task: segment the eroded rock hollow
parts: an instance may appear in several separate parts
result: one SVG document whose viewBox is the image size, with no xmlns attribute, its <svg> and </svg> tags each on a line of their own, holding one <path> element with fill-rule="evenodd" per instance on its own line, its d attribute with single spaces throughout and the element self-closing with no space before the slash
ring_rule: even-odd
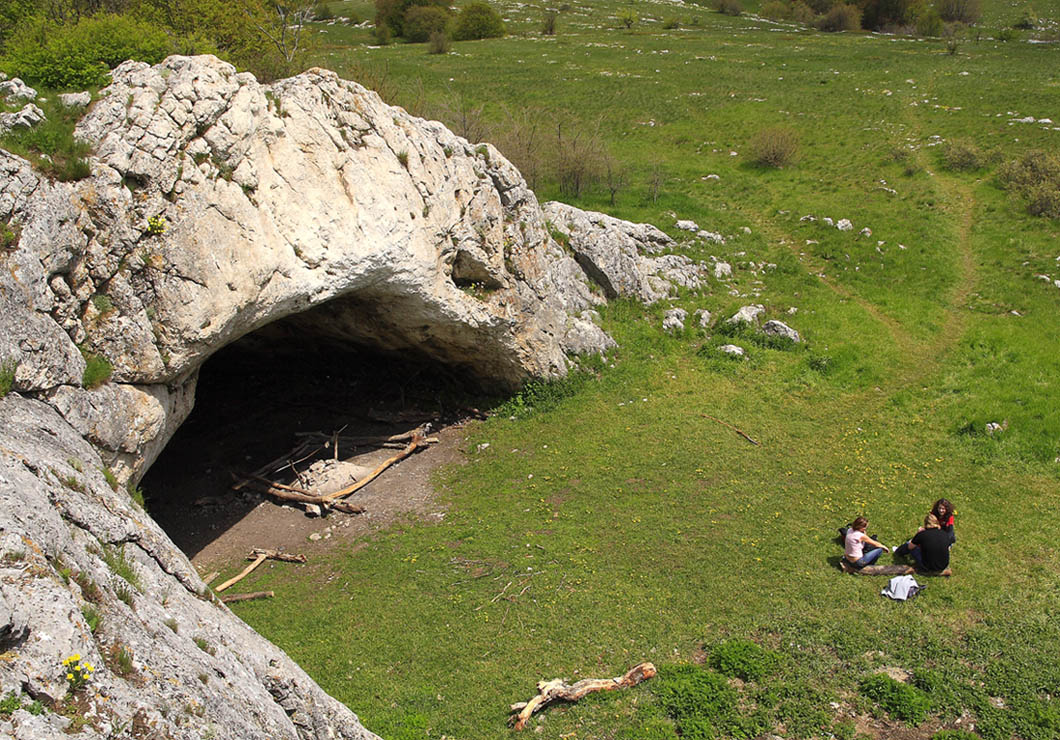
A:
<svg viewBox="0 0 1060 740">
<path fill-rule="evenodd" d="M 213 57 L 173 57 L 158 65 L 124 63 L 79 124 L 76 133 L 93 146 L 90 178 L 74 183 L 51 182 L 25 161 L 0 150 L 0 220 L 17 230 L 18 240 L 0 255 L 0 364 L 13 374 L 13 388 L 0 402 L 0 691 L 54 703 L 71 698 L 61 660 L 76 653 L 97 666 L 88 691 L 79 695 L 91 720 L 81 736 L 104 737 L 117 727 L 134 725 L 170 738 L 363 738 L 375 737 L 283 654 L 214 600 L 184 555 L 125 491 L 142 476 L 193 406 L 199 367 L 214 353 L 244 335 L 283 319 L 284 330 L 411 356 L 456 369 L 482 386 L 511 389 L 532 377 L 562 376 L 572 354 L 604 352 L 614 343 L 594 322 L 593 307 L 618 294 L 653 301 L 666 294 L 670 280 L 694 280 L 698 268 L 678 256 L 649 257 L 670 242 L 659 230 L 555 205 L 549 217 L 571 234 L 572 257 L 550 237 L 545 213 L 519 174 L 490 144 L 473 145 L 445 128 L 384 104 L 376 94 L 320 69 L 266 86 Z M 21 710 L 0 723 L 0 734 L 33 739 L 60 734 L 67 720 L 52 711 L 38 717 Z"/>
</svg>

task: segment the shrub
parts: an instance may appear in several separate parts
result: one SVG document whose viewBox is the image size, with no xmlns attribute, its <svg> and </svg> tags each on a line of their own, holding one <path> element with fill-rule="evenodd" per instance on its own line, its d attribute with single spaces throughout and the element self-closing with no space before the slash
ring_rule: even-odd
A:
<svg viewBox="0 0 1060 740">
<path fill-rule="evenodd" d="M 916 31 L 918 36 L 925 37 L 940 37 L 944 31 L 944 26 L 943 21 L 939 14 L 933 9 L 929 9 L 923 13 L 917 18 L 916 25 Z"/>
<path fill-rule="evenodd" d="M 0 363 L 0 398 L 4 397 L 11 391 L 14 386 L 14 382 L 17 369 L 17 362 L 10 359 Z"/>
<path fill-rule="evenodd" d="M 108 664 L 111 669 L 116 675 L 123 676 L 127 676 L 132 673 L 134 669 L 133 654 L 125 645 L 117 644 L 111 647 L 107 654 Z"/>
<path fill-rule="evenodd" d="M 791 20 L 803 25 L 811 25 L 815 19 L 815 13 L 811 7 L 801 0 L 796 0 L 791 7 Z"/>
<path fill-rule="evenodd" d="M 500 37 L 505 34 L 504 24 L 500 16 L 491 6 L 484 2 L 472 2 L 462 8 L 456 19 L 453 37 L 457 40 L 473 40 Z"/>
<path fill-rule="evenodd" d="M 86 366 L 83 374 L 82 383 L 83 387 L 90 390 L 98 387 L 109 380 L 113 371 L 113 366 L 105 357 L 95 354 L 83 347 L 82 346 L 81 352 L 86 362 Z"/>
<path fill-rule="evenodd" d="M 680 20 L 675 16 L 671 16 L 663 21 L 662 28 L 666 30 L 674 30 L 680 28 Z"/>
<path fill-rule="evenodd" d="M 950 22 L 958 22 L 970 25 L 977 23 L 981 15 L 981 0 L 936 0 L 935 9 L 943 20 Z"/>
<path fill-rule="evenodd" d="M 770 0 L 761 7 L 760 13 L 763 17 L 775 20 L 789 20 L 791 15 L 792 6 L 783 0 Z"/>
<path fill-rule="evenodd" d="M 1002 42 L 1006 42 L 1019 40 L 1020 34 L 1016 29 L 1004 28 L 998 31 L 996 35 L 996 40 Z"/>
<path fill-rule="evenodd" d="M 717 0 L 715 7 L 718 12 L 730 16 L 740 16 L 743 12 L 742 4 L 740 0 Z"/>
<path fill-rule="evenodd" d="M 906 26 L 915 22 L 922 13 L 923 5 L 923 0 L 870 0 L 861 5 L 863 12 L 861 24 L 864 28 L 876 30 L 894 26 Z"/>
<path fill-rule="evenodd" d="M 556 30 L 558 14 L 554 10 L 546 9 L 543 16 L 541 31 L 542 34 L 551 36 L 556 34 Z"/>
<path fill-rule="evenodd" d="M 862 694 L 873 700 L 891 716 L 911 724 L 919 724 L 925 719 L 930 708 L 930 701 L 927 695 L 915 687 L 899 682 L 884 674 L 875 674 L 862 678 L 859 685 Z"/>
<path fill-rule="evenodd" d="M 822 31 L 829 32 L 837 32 L 857 30 L 861 25 L 861 12 L 855 4 L 840 3 L 832 6 L 830 10 L 817 21 L 817 28 Z"/>
<path fill-rule="evenodd" d="M 1028 8 L 1024 12 L 1020 19 L 1013 25 L 1014 28 L 1022 30 L 1033 30 L 1038 27 L 1039 19 L 1034 9 Z"/>
<path fill-rule="evenodd" d="M 638 20 L 638 16 L 635 10 L 631 8 L 627 8 L 620 11 L 617 17 L 619 24 L 630 30 L 634 24 L 635 25 Z"/>
<path fill-rule="evenodd" d="M 836 3 L 836 0 L 805 0 L 814 13 L 819 15 L 823 15 L 829 12 Z"/>
<path fill-rule="evenodd" d="M 1038 150 L 1033 150 L 1024 154 L 1022 158 L 1004 163 L 999 170 L 998 176 L 1003 187 L 1020 195 L 1027 199 L 1029 212 L 1034 215 L 1060 219 L 1060 154 Z"/>
<path fill-rule="evenodd" d="M 753 160 L 763 166 L 780 168 L 794 164 L 798 157 L 799 139 L 797 132 L 786 126 L 774 126 L 759 131 L 752 139 L 750 144 Z"/>
<path fill-rule="evenodd" d="M 325 2 L 321 2 L 314 7 L 313 14 L 314 21 L 326 21 L 334 18 L 334 14 L 329 5 Z"/>
<path fill-rule="evenodd" d="M 962 171 L 976 170 L 985 166 L 985 158 L 982 152 L 975 143 L 969 140 L 960 139 L 948 141 L 944 147 L 943 154 L 945 165 L 949 170 Z"/>
<path fill-rule="evenodd" d="M 451 41 L 449 35 L 444 31 L 433 31 L 428 40 L 428 53 L 433 54 L 445 54 L 449 52 L 451 48 Z"/>
<path fill-rule="evenodd" d="M 652 686 L 658 706 L 675 723 L 679 735 L 683 738 L 700 739 L 705 740 L 723 736 L 746 738 L 755 737 L 766 731 L 771 724 L 760 715 L 744 716 L 737 711 L 738 694 L 722 676 L 694 665 L 663 666 Z"/>
<path fill-rule="evenodd" d="M 390 44 L 392 39 L 392 31 L 389 25 L 383 24 L 375 27 L 373 32 L 374 38 L 377 44 L 383 46 Z"/>
<path fill-rule="evenodd" d="M 108 83 L 108 71 L 125 60 L 133 59 L 154 64 L 162 60 L 172 49 L 165 31 L 157 25 L 122 15 L 99 14 L 94 16 L 83 16 L 75 23 L 63 25 L 41 18 L 30 19 L 19 26 L 7 43 L 5 50 L 11 73 L 33 83 L 52 88 L 99 87 Z"/>
<path fill-rule="evenodd" d="M 448 8 L 448 2 L 444 0 L 376 0 L 375 4 L 376 10 L 375 22 L 376 28 L 376 39 L 382 43 L 388 43 L 391 34 L 398 36 L 404 36 L 404 22 L 407 10 L 415 6 L 431 6 L 443 8 Z M 389 33 L 381 28 L 385 26 L 389 29 Z"/>
<path fill-rule="evenodd" d="M 746 680 L 758 680 L 771 671 L 778 664 L 778 655 L 761 647 L 752 641 L 744 639 L 733 639 L 722 643 L 713 649 L 710 658 L 710 665 L 721 674 Z"/>
<path fill-rule="evenodd" d="M 428 41 L 433 33 L 445 31 L 451 20 L 451 14 L 446 8 L 435 6 L 412 6 L 406 11 L 403 24 L 405 40 L 412 43 L 420 43 Z"/>
</svg>

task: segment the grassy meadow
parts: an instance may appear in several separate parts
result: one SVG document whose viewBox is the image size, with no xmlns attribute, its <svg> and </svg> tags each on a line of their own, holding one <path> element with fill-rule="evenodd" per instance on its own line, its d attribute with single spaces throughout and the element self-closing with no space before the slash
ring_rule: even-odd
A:
<svg viewBox="0 0 1060 740">
<path fill-rule="evenodd" d="M 428 55 L 424 45 L 371 46 L 368 28 L 320 24 L 314 63 L 378 86 L 391 102 L 431 115 L 481 108 L 483 126 L 499 130 L 511 110 L 531 111 L 549 126 L 595 129 L 628 176 L 613 205 L 605 187 L 590 187 L 573 204 L 660 227 L 678 238 L 677 218 L 726 235 L 726 244 L 683 243 L 679 252 L 732 262 L 734 278 L 650 307 L 616 301 L 602 317 L 621 347 L 588 374 L 551 386 L 532 386 L 469 431 L 466 464 L 439 472 L 443 523 L 409 521 L 308 565 L 259 571 L 245 582 L 247 590 L 275 589 L 275 600 L 234 605 L 238 614 L 288 653 L 384 738 L 506 738 L 508 704 L 529 699 L 539 679 L 613 676 L 650 659 L 661 675 L 639 687 L 544 711 L 526 731 L 543 738 L 931 737 L 940 730 L 963 730 L 991 740 L 1060 738 L 1060 307 L 1060 289 L 1035 275 L 1060 279 L 1060 222 L 1030 216 L 1023 200 L 999 187 L 997 167 L 1033 149 L 1060 150 L 1060 48 L 1055 44 L 992 40 L 1028 8 L 1025 3 L 987 2 L 981 34 L 966 32 L 955 43 L 859 33 L 827 34 L 676 2 L 617 3 L 598 0 L 561 11 L 555 37 L 539 35 L 543 6 L 501 2 L 509 37 L 454 45 L 450 54 Z M 880 597 L 885 580 L 841 575 L 836 528 L 863 512 L 884 543 L 899 544 L 941 495 L 958 508 L 952 578 L 921 578 L 928 588 L 908 604 Z M 667 307 L 707 308 L 720 320 L 747 303 L 760 303 L 806 338 L 795 347 L 693 327 L 674 337 L 660 331 Z M 800 135 L 798 162 L 778 170 L 754 165 L 749 144 L 760 128 L 787 125 Z M 956 172 L 944 155 L 955 141 L 978 149 L 979 166 Z M 334 13 L 370 19 L 368 3 L 331 3 Z M 747 360 L 730 360 L 715 348 L 731 341 L 747 348 Z M 542 201 L 561 196 L 547 174 L 536 187 Z M 704 414 L 732 423 L 762 444 L 756 446 Z M 614 17 L 631 6 L 639 18 L 629 30 Z M 1036 4 L 1040 17 L 1060 19 L 1060 5 Z M 907 681 L 882 684 L 871 676 L 884 668 Z M 826 226 L 821 218 L 851 219 L 852 232 Z M 986 434 L 987 422 L 1008 423 L 1002 433 Z"/>
</svg>

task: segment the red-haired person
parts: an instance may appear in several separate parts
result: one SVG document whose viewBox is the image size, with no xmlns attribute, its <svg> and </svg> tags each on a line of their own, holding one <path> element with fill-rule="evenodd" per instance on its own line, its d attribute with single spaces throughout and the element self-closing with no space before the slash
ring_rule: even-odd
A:
<svg viewBox="0 0 1060 740">
<path fill-rule="evenodd" d="M 955 510 L 951 502 L 944 498 L 940 498 L 934 503 L 930 513 L 935 516 L 939 524 L 939 528 L 947 533 L 950 545 L 954 544 L 956 539 L 954 527 L 955 517 Z"/>
<path fill-rule="evenodd" d="M 875 562 L 885 550 L 889 550 L 886 546 L 865 534 L 868 526 L 868 520 L 863 516 L 858 516 L 853 522 L 845 535 L 844 542 L 845 547 L 844 558 L 847 564 L 856 569 L 860 569 Z M 865 550 L 865 545 L 869 545 L 871 549 Z"/>
</svg>

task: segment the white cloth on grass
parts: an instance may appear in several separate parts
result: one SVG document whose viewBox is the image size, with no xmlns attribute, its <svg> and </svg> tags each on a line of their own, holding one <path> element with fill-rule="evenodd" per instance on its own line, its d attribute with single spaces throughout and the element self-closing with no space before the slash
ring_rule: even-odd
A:
<svg viewBox="0 0 1060 740">
<path fill-rule="evenodd" d="M 895 600 L 906 600 L 916 595 L 923 588 L 911 575 L 900 575 L 891 579 L 887 587 L 882 590 L 880 594 Z"/>
</svg>

